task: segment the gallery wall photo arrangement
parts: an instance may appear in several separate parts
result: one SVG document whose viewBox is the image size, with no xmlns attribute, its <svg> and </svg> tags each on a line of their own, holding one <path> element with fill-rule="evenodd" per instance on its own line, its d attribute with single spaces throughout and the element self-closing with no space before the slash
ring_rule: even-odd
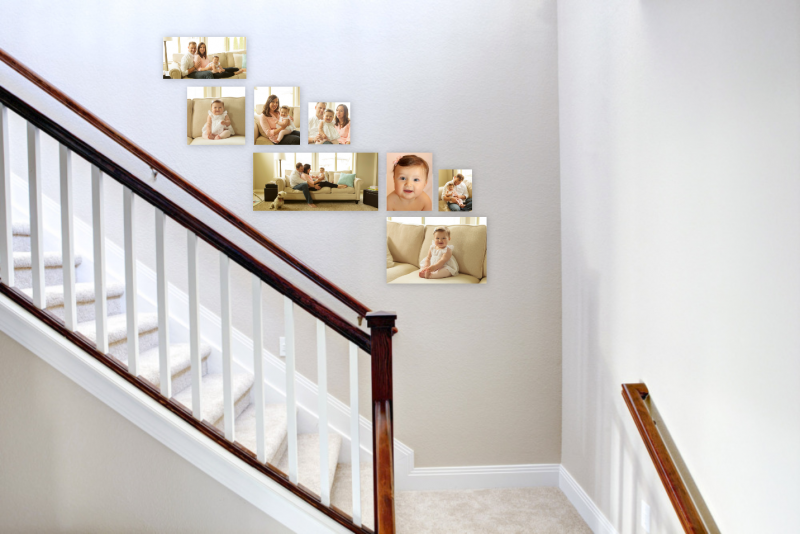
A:
<svg viewBox="0 0 800 534">
<path fill-rule="evenodd" d="M 206 146 L 245 145 L 245 87 L 187 87 L 187 144 L 191 146 Z"/>
<path fill-rule="evenodd" d="M 378 212 L 379 189 L 378 182 L 378 153 L 329 152 L 321 153 L 270 153 L 253 153 L 253 211 L 359 211 Z"/>
<path fill-rule="evenodd" d="M 300 96 L 299 87 L 293 86 L 256 86 L 254 90 L 254 145 L 299 145 L 301 140 L 300 133 Z"/>
<path fill-rule="evenodd" d="M 472 173 L 472 169 L 440 169 L 438 172 L 439 176 L 438 193 L 438 211 L 472 211 L 473 194 Z"/>
<path fill-rule="evenodd" d="M 432 211 L 433 183 L 432 174 L 433 168 L 432 153 L 396 152 L 389 152 L 387 156 L 387 174 L 386 178 L 387 192 L 387 211 Z"/>
<path fill-rule="evenodd" d="M 387 217 L 386 267 L 387 284 L 487 284 L 487 217 Z"/>
<path fill-rule="evenodd" d="M 308 130 L 309 144 L 335 144 L 346 145 L 351 144 L 351 102 L 308 102 Z"/>
<path fill-rule="evenodd" d="M 246 43 L 246 37 L 163 37 L 163 79 L 223 79 L 228 78 L 245 79 L 247 70 Z"/>
</svg>

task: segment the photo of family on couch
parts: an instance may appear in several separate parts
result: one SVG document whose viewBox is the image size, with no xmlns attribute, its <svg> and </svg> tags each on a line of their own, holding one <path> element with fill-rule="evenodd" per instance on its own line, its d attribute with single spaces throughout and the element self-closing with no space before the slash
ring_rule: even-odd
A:
<svg viewBox="0 0 800 534">
<path fill-rule="evenodd" d="M 246 79 L 246 39 L 242 37 L 164 37 L 164 79 L 222 79 L 227 78 Z"/>
<path fill-rule="evenodd" d="M 254 88 L 254 145 L 300 145 L 300 102 L 299 87 L 266 87 L 262 86 Z"/>
<path fill-rule="evenodd" d="M 331 153 L 253 153 L 253 211 L 378 211 L 378 153 Z"/>
<path fill-rule="evenodd" d="M 387 217 L 387 283 L 395 284 L 487 284 L 487 219 L 466 217 Z"/>
<path fill-rule="evenodd" d="M 350 135 L 351 129 L 350 102 L 317 102 L 308 104 L 308 144 L 341 144 L 348 145 L 352 143 Z"/>
<path fill-rule="evenodd" d="M 472 169 L 448 169 L 439 171 L 438 211 L 472 211 Z"/>
<path fill-rule="evenodd" d="M 188 87 L 187 92 L 187 144 L 192 146 L 209 145 L 245 145 L 245 87 Z"/>
</svg>

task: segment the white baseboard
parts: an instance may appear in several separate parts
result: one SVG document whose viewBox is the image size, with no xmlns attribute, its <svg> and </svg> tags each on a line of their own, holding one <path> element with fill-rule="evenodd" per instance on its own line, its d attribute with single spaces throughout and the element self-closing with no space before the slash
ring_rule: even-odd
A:
<svg viewBox="0 0 800 534">
<path fill-rule="evenodd" d="M 279 485 L 229 453 L 174 414 L 166 410 L 159 404 L 102 364 L 65 339 L 4 295 L 0 295 L 0 329 L 16 341 L 163 444 L 265 513 L 296 532 L 323 533 L 342 533 L 348 531 Z"/>
<path fill-rule="evenodd" d="M 398 490 L 437 491 L 500 488 L 529 487 L 557 487 L 559 479 L 559 464 L 523 464 L 517 465 L 475 466 L 427 468 L 414 468 L 404 476 L 397 472 L 396 484 Z"/>
<path fill-rule="evenodd" d="M 619 534 L 614 527 L 584 490 L 571 475 L 563 465 L 560 465 L 558 481 L 558 486 L 591 529 L 594 534 Z"/>
</svg>

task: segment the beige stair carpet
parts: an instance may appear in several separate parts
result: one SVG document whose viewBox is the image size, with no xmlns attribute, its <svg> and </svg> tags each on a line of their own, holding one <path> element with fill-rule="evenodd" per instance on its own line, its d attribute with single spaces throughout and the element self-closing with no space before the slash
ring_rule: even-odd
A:
<svg viewBox="0 0 800 534">
<path fill-rule="evenodd" d="M 287 408 L 284 403 L 266 404 L 264 411 L 265 452 L 267 462 L 276 467 L 286 447 L 287 425 Z M 236 420 L 236 441 L 254 453 L 257 453 L 256 430 L 256 406 L 252 403 Z"/>
<path fill-rule="evenodd" d="M 319 434 L 299 434 L 298 439 L 298 482 L 316 494 L 320 496 L 320 472 L 321 468 L 320 455 L 320 439 Z M 341 436 L 330 430 L 328 438 L 328 460 L 330 489 L 334 482 L 338 458 L 342 442 Z M 281 459 L 277 466 L 281 471 L 287 474 L 289 469 L 288 458 L 288 449 Z"/>
</svg>

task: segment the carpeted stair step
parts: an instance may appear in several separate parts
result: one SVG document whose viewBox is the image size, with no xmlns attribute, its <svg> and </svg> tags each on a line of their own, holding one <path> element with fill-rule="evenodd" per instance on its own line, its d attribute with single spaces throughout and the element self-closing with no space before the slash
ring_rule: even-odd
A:
<svg viewBox="0 0 800 534">
<path fill-rule="evenodd" d="M 224 431 L 223 374 L 209 374 L 203 377 L 201 385 L 202 399 L 202 419 Z M 234 418 L 236 418 L 251 404 L 249 395 L 253 384 L 253 376 L 246 373 L 233 373 L 232 380 L 234 403 Z M 190 385 L 172 397 L 190 410 L 192 410 L 192 389 Z"/>
<path fill-rule="evenodd" d="M 339 464 L 337 468 L 336 474 L 331 492 L 331 504 L 352 516 L 352 475 L 353 473 L 351 464 Z M 361 462 L 360 468 L 361 504 L 362 524 L 372 530 L 374 522 L 373 491 L 373 467 L 371 463 L 365 462 Z"/>
<path fill-rule="evenodd" d="M 14 287 L 21 289 L 32 288 L 31 252 L 14 252 L 14 258 L 15 280 Z M 45 270 L 45 286 L 58 286 L 63 285 L 62 256 L 60 252 L 45 252 L 43 259 Z M 81 256 L 76 254 L 74 259 L 76 268 L 81 264 L 82 260 Z"/>
<path fill-rule="evenodd" d="M 264 416 L 265 442 L 266 461 L 276 467 L 286 447 L 287 431 L 287 405 L 282 403 L 265 405 Z M 255 453 L 257 452 L 256 431 L 256 406 L 252 403 L 236 420 L 236 441 Z"/>
<path fill-rule="evenodd" d="M 77 320 L 79 323 L 95 320 L 95 289 L 93 283 L 75 283 L 75 290 L 77 305 Z M 46 309 L 64 321 L 64 291 L 62 285 L 57 286 L 47 286 L 45 290 L 46 300 Z M 124 303 L 121 297 L 124 293 L 125 287 L 123 283 L 108 283 L 106 288 L 108 316 L 124 313 Z M 22 290 L 28 297 L 32 298 L 33 292 L 32 288 Z"/>
<path fill-rule="evenodd" d="M 191 385 L 191 361 L 190 346 L 187 342 L 182 344 L 170 344 L 170 362 L 173 392 L 180 392 Z M 139 376 L 152 383 L 155 387 L 160 387 L 160 358 L 158 346 L 144 352 L 140 351 L 139 360 Z M 208 358 L 211 353 L 211 346 L 205 343 L 200 343 L 200 349 L 202 376 L 208 374 Z M 127 364 L 127 355 L 123 362 Z"/>
<path fill-rule="evenodd" d="M 13 248 L 13 252 L 31 252 L 30 235 L 30 224 L 27 222 L 12 222 Z"/>
<path fill-rule="evenodd" d="M 121 314 L 108 317 L 107 319 L 109 354 L 122 361 L 127 361 L 127 315 Z M 139 349 L 140 354 L 158 346 L 158 317 L 156 313 L 142 313 L 138 315 Z M 96 322 L 93 320 L 78 324 L 77 331 L 92 340 L 96 340 Z"/>
<path fill-rule="evenodd" d="M 299 434 L 298 439 L 298 482 L 320 496 L 320 441 L 319 434 L 313 434 Z M 332 487 L 335 476 L 342 439 L 338 433 L 328 430 L 328 461 L 330 486 Z M 281 471 L 288 474 L 288 449 L 283 455 L 277 466 Z"/>
</svg>

